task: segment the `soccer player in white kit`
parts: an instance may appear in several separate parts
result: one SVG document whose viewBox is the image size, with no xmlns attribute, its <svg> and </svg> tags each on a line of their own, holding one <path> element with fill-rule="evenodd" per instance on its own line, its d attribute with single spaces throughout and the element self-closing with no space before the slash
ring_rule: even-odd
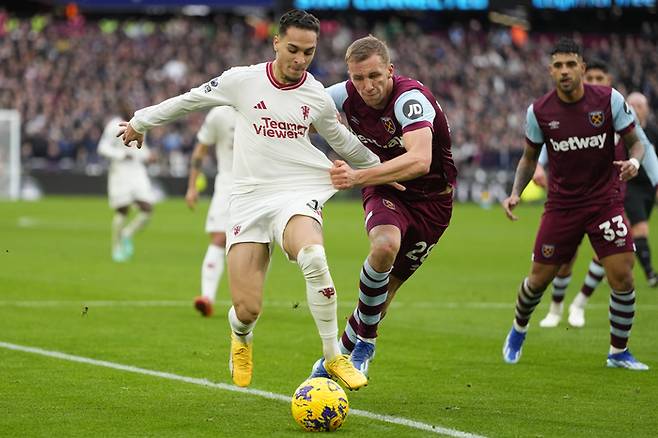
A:
<svg viewBox="0 0 658 438">
<path fill-rule="evenodd" d="M 234 109 L 229 106 L 220 106 L 212 109 L 206 117 L 197 135 L 197 143 L 191 157 L 190 170 L 185 200 L 190 209 L 194 209 L 198 200 L 198 191 L 196 185 L 196 180 L 200 174 L 202 161 L 207 152 L 209 147 L 214 146 L 217 160 L 218 172 L 215 179 L 214 190 L 207 217 L 205 229 L 210 236 L 210 241 L 203 261 L 201 273 L 201 296 L 196 297 L 194 304 L 195 308 L 204 316 L 212 316 L 217 289 L 224 269 L 227 224 L 229 219 L 229 197 L 233 180 L 232 172 L 233 154 L 233 144 L 236 114 Z"/>
<path fill-rule="evenodd" d="M 120 114 L 111 118 L 106 125 L 98 145 L 98 153 L 111 160 L 108 177 L 108 189 L 109 205 L 115 212 L 112 224 L 112 259 L 116 262 L 125 262 L 133 255 L 134 249 L 132 240 L 134 235 L 146 226 L 152 214 L 153 196 L 150 182 L 144 163 L 150 159 L 151 154 L 147 146 L 140 149 L 127 149 L 116 135 L 116 125 L 131 112 L 125 102 L 119 102 L 119 110 Z M 130 206 L 134 203 L 138 206 L 139 211 L 132 221 L 127 221 Z"/>
<path fill-rule="evenodd" d="M 138 110 L 129 123 L 121 123 L 119 134 L 127 146 L 133 141 L 140 143 L 146 130 L 169 122 L 190 112 L 216 106 L 231 105 L 237 112 L 234 145 L 234 181 L 229 208 L 231 227 L 227 236 L 227 256 L 229 280 L 233 303 L 228 316 L 232 332 L 231 352 L 229 365 L 234 383 L 239 386 L 249 386 L 252 376 L 252 333 L 261 312 L 263 287 L 273 243 L 278 243 L 288 258 L 298 264 L 305 278 L 307 301 L 322 340 L 325 365 L 329 374 L 351 390 L 367 385 L 367 378 L 350 363 L 348 356 L 340 354 L 337 337 L 336 294 L 323 247 L 321 207 L 335 192 L 328 173 L 332 163 L 309 140 L 308 134 L 311 124 L 334 150 L 353 166 L 363 168 L 378 165 L 380 160 L 339 122 L 335 105 L 320 83 L 306 71 L 315 53 L 319 31 L 319 21 L 312 15 L 300 10 L 292 10 L 281 16 L 278 34 L 274 38 L 275 61 L 246 67 L 232 68 L 208 83 L 154 106 Z"/>
</svg>

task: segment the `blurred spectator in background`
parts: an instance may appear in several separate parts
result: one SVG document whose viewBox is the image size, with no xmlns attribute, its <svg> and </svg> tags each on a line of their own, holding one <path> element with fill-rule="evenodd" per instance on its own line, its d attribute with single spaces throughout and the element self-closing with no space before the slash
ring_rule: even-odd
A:
<svg viewBox="0 0 658 438">
<path fill-rule="evenodd" d="M 103 19 L 83 18 L 71 9 L 65 17 L 38 15 L 27 18 L 17 18 L 5 13 L 0 14 L 0 107 L 20 109 L 23 122 L 23 154 L 31 167 L 73 168 L 90 173 L 99 166 L 95 146 L 101 136 L 99 131 L 114 95 L 120 94 L 133 96 L 132 106 L 139 107 L 179 94 L 230 66 L 256 63 L 272 56 L 268 39 L 275 27 L 268 18 L 223 14 L 201 18 L 196 17 Z M 399 74 L 418 78 L 435 94 L 451 117 L 455 160 L 461 174 L 468 175 L 478 169 L 513 169 L 521 154 L 518 135 L 524 122 L 523 110 L 535 96 L 543 94 L 551 87 L 545 76 L 544 57 L 557 35 L 496 27 L 486 28 L 476 20 L 439 29 L 430 21 L 405 22 L 396 17 L 372 23 L 359 16 L 346 19 L 326 19 L 322 21 L 323 38 L 319 44 L 316 60 L 309 70 L 323 83 L 332 84 L 346 79 L 342 57 L 348 43 L 370 32 L 388 42 Z M 612 70 L 620 72 L 616 80 L 618 91 L 640 90 L 648 98 L 650 107 L 658 106 L 658 45 L 655 39 L 640 35 L 583 34 L 577 38 L 590 54 L 608 62 Z M 162 153 L 157 169 L 165 175 L 185 176 L 196 133 L 203 120 L 203 114 L 196 114 L 183 123 L 151 132 L 150 145 Z"/>
</svg>

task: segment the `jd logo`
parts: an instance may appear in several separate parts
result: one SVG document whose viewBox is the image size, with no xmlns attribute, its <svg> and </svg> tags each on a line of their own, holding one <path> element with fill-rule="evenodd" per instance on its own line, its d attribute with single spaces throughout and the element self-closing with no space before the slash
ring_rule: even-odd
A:
<svg viewBox="0 0 658 438">
<path fill-rule="evenodd" d="M 404 103 L 403 108 L 403 112 L 407 118 L 414 120 L 422 116 L 423 114 L 423 107 L 417 100 L 411 99 Z"/>
</svg>

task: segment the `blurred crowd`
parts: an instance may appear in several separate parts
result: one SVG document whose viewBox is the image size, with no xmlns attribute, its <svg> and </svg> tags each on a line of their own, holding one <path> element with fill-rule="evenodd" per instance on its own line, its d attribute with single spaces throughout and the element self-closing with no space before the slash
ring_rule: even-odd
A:
<svg viewBox="0 0 658 438">
<path fill-rule="evenodd" d="M 232 66 L 253 64 L 274 58 L 270 40 L 276 24 L 263 17 L 224 15 L 203 18 L 133 19 L 86 19 L 81 16 L 67 19 L 50 16 L 14 17 L 0 11 L 0 108 L 17 108 L 22 116 L 22 156 L 25 164 L 31 168 L 74 169 L 91 173 L 103 173 L 105 164 L 95 151 L 105 122 L 114 114 L 118 96 L 127 99 L 135 109 L 155 103 L 199 85 Z M 357 20 L 323 20 L 320 44 L 311 71 L 325 86 L 346 79 L 344 52 L 351 41 L 370 32 L 389 42 L 397 73 L 419 79 L 433 91 L 448 116 L 452 131 L 454 156 L 460 168 L 512 169 L 524 145 L 524 122 L 527 105 L 551 88 L 546 68 L 551 45 L 559 35 L 535 33 L 516 35 L 507 28 L 491 27 L 479 21 L 462 22 L 441 30 L 426 29 L 420 24 L 392 19 L 385 22 L 367 23 Z M 585 46 L 585 58 L 597 57 L 609 62 L 615 78 L 615 85 L 623 94 L 641 90 L 649 99 L 654 109 L 658 104 L 658 50 L 656 39 L 642 35 L 584 35 L 574 35 Z M 147 138 L 158 156 L 153 172 L 181 177 L 187 170 L 187 161 L 204 114 L 196 114 L 169 126 L 153 130 Z"/>
</svg>

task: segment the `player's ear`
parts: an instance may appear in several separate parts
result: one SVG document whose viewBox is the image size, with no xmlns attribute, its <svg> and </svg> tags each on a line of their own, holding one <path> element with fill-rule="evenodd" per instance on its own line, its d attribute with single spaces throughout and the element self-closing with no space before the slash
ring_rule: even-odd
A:
<svg viewBox="0 0 658 438">
<path fill-rule="evenodd" d="M 273 39 L 273 48 L 276 54 L 278 52 L 278 48 L 277 47 L 279 43 L 279 36 L 277 35 L 275 35 Z"/>
<path fill-rule="evenodd" d="M 389 79 L 393 77 L 394 73 L 394 65 L 392 64 L 390 64 L 388 68 L 388 77 Z"/>
</svg>

